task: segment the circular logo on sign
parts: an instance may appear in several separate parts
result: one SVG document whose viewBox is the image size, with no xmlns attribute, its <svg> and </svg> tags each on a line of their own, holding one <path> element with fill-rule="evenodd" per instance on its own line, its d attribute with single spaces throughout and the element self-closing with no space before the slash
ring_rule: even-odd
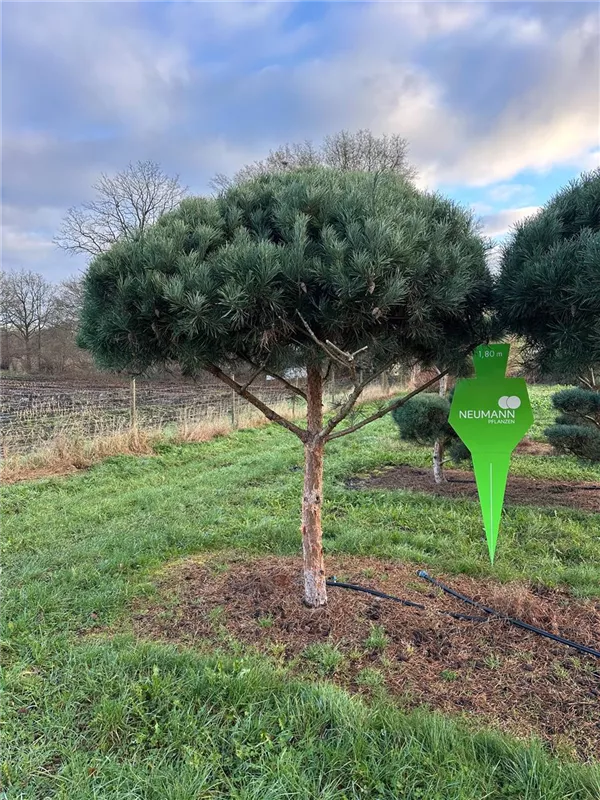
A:
<svg viewBox="0 0 600 800">
<path fill-rule="evenodd" d="M 516 409 L 520 407 L 521 401 L 519 397 L 515 396 L 501 396 L 498 401 L 498 405 L 503 409 Z"/>
</svg>

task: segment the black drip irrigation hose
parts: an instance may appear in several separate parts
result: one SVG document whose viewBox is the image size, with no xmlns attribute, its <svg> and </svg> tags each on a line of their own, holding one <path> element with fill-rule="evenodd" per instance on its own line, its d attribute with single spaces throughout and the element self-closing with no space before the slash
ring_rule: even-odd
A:
<svg viewBox="0 0 600 800">
<path fill-rule="evenodd" d="M 425 606 L 421 604 L 406 600 L 383 592 L 358 585 L 337 581 L 336 577 L 334 576 L 326 580 L 326 586 L 335 586 L 352 590 L 391 600 L 399 603 L 405 606 L 418 608 L 425 611 Z"/>
<path fill-rule="evenodd" d="M 358 585 L 337 581 L 336 577 L 334 576 L 326 580 L 326 585 L 347 589 L 372 595 L 377 597 L 394 601 L 408 607 L 412 607 L 422 610 L 426 610 L 426 606 L 379 591 Z M 477 622 L 488 622 L 490 617 L 481 617 L 462 614 L 455 612 L 435 610 L 439 613 L 450 616 L 456 619 Z"/>
<path fill-rule="evenodd" d="M 477 622 L 488 622 L 492 616 L 522 629 L 532 632 L 556 642 L 572 648 L 582 653 L 600 658 L 600 651 L 582 644 L 561 637 L 517 619 L 511 618 L 495 610 L 485 606 L 458 592 L 432 577 L 424 570 L 418 570 L 417 575 L 443 591 L 447 594 L 485 612 L 489 616 L 485 617 L 471 616 L 453 612 L 436 610 L 436 612 L 450 616 L 456 619 Z M 412 607 L 422 610 L 426 610 L 426 606 L 373 589 L 359 585 L 337 581 L 335 575 L 326 580 L 326 586 L 343 588 L 364 593 L 396 602 L 408 607 Z"/>
<path fill-rule="evenodd" d="M 600 658 L 600 651 L 582 644 L 574 642 L 565 638 L 561 637 L 517 619 L 511 618 L 495 610 L 485 606 L 466 596 L 452 589 L 446 585 L 432 577 L 425 570 L 419 570 L 417 575 L 448 594 L 460 600 L 481 610 L 487 614 L 498 618 L 515 626 L 534 633 L 574 649 L 580 652 Z"/>
</svg>

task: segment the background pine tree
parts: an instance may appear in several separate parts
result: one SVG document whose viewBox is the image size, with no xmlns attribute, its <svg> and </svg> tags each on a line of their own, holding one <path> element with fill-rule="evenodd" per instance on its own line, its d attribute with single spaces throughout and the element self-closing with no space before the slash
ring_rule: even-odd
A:
<svg viewBox="0 0 600 800">
<path fill-rule="evenodd" d="M 568 453 L 596 462 L 600 462 L 600 392 L 578 388 L 563 390 L 555 394 L 552 399 L 554 407 L 561 413 L 556 420 L 556 424 L 548 428 L 545 432 L 550 442 L 559 452 Z"/>
<path fill-rule="evenodd" d="M 546 377 L 581 383 L 589 388 L 598 388 L 600 369 L 600 168 L 583 175 L 560 191 L 537 215 L 517 225 L 503 252 L 498 288 L 497 306 L 503 326 L 526 339 L 526 354 L 529 367 Z"/>
</svg>

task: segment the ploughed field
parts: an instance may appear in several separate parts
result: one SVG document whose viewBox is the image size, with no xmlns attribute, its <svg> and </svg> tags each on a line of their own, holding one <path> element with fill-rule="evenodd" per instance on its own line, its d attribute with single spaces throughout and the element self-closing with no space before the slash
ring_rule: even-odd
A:
<svg viewBox="0 0 600 800">
<path fill-rule="evenodd" d="M 123 432 L 132 425 L 132 390 L 129 382 L 112 380 L 101 381 L 3 378 L 0 402 L 0 433 L 4 454 L 25 454 L 42 448 L 58 436 L 71 437 L 95 437 Z M 137 426 L 142 429 L 162 429 L 170 425 L 179 425 L 231 414 L 232 392 L 221 383 L 171 383 L 144 381 L 137 379 L 135 393 Z M 289 395 L 280 386 L 261 386 L 257 391 L 260 397 L 271 402 L 285 400 Z"/>
</svg>

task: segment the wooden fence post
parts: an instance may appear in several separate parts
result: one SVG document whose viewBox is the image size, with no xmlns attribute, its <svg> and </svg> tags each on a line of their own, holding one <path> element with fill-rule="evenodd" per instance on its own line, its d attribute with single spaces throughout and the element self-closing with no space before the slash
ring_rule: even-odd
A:
<svg viewBox="0 0 600 800">
<path fill-rule="evenodd" d="M 136 379 L 132 377 L 130 387 L 130 420 L 131 430 L 132 434 L 137 435 L 138 421 L 137 416 Z"/>
<path fill-rule="evenodd" d="M 387 370 L 382 373 L 381 382 L 381 387 L 382 391 L 385 395 L 389 394 L 389 385 L 388 374 Z"/>
<path fill-rule="evenodd" d="M 335 395 L 336 391 L 336 383 L 335 370 L 335 366 L 331 365 L 331 403 L 333 407 L 335 407 L 336 397 Z"/>
<path fill-rule="evenodd" d="M 233 388 L 231 391 L 231 424 L 234 429 L 237 427 L 236 406 L 236 393 Z M 232 374 L 232 380 L 235 380 L 235 376 L 236 375 Z"/>
</svg>

